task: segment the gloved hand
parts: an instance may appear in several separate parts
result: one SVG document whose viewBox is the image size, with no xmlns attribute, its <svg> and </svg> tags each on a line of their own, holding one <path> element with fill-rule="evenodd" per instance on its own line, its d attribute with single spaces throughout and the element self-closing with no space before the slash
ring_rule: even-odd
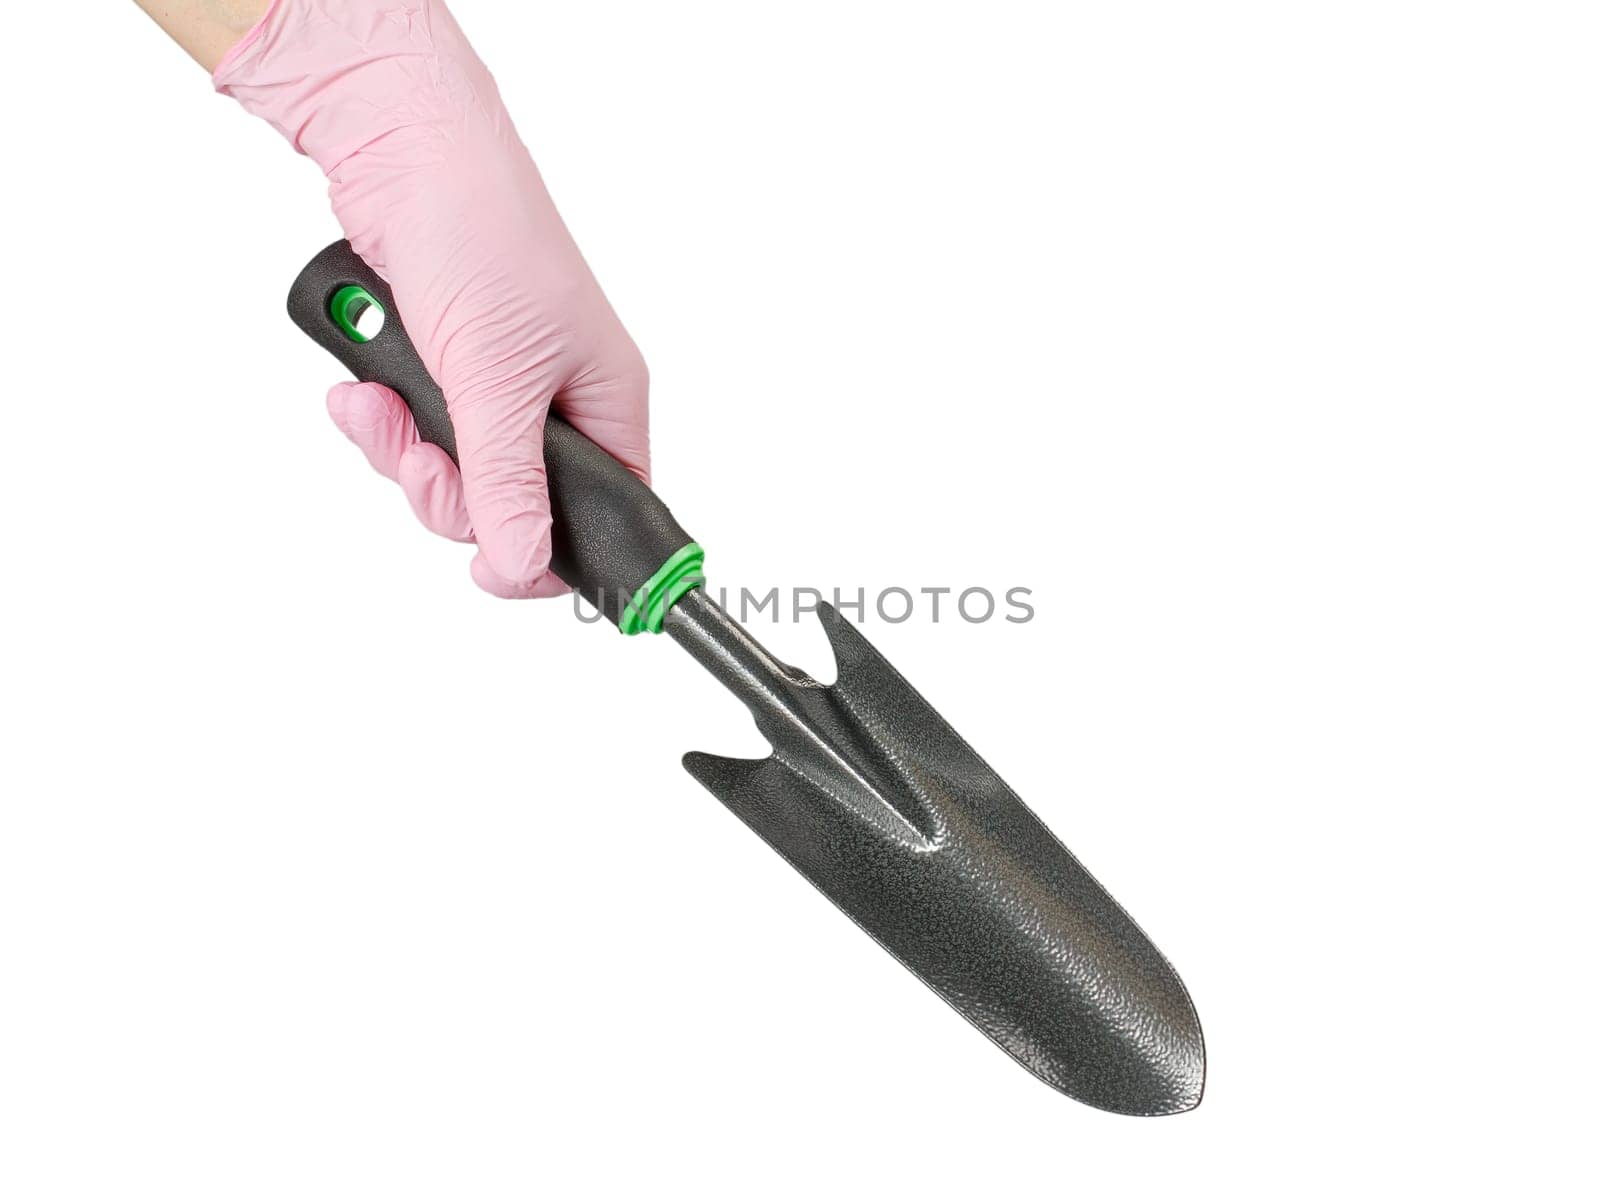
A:
<svg viewBox="0 0 1600 1200">
<path fill-rule="evenodd" d="M 259 25 L 229 53 L 214 73 L 215 86 L 270 122 L 327 174 L 334 211 L 357 252 L 390 284 L 421 358 L 443 390 L 457 435 L 460 470 L 437 448 L 422 442 L 397 395 L 375 384 L 340 384 L 328 395 L 330 414 L 380 472 L 398 481 L 424 525 L 447 537 L 478 542 L 472 577 L 485 589 L 504 597 L 550 596 L 565 589 L 549 572 L 551 519 L 542 450 L 544 419 L 553 403 L 567 420 L 648 482 L 648 375 L 642 359 L 574 245 L 499 97 L 496 86 L 441 0 L 276 0 Z"/>
</svg>

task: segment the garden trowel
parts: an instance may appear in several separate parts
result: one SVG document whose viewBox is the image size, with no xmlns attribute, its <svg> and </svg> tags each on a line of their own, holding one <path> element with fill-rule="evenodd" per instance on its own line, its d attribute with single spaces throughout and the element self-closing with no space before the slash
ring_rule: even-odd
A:
<svg viewBox="0 0 1600 1200">
<path fill-rule="evenodd" d="M 702 552 L 652 491 L 582 434 L 553 414 L 546 424 L 545 457 L 554 513 L 554 571 L 625 633 L 665 633 L 744 703 L 774 750 L 768 758 L 744 761 L 691 752 L 686 769 L 884 947 L 1018 1062 L 1053 1087 L 1085 1103 L 1122 1114 L 1153 1115 L 1183 1112 L 1199 1103 L 1206 1071 L 1202 1035 L 1190 998 L 1172 968 L 1134 922 L 1020 800 L 848 621 L 824 604 L 819 613 L 837 661 L 837 681 L 828 687 L 777 660 L 705 594 Z M 404 332 L 391 290 L 343 241 L 318 254 L 297 279 L 288 302 L 294 322 L 362 379 L 390 386 L 407 401 L 422 437 L 455 454 L 454 438 L 443 396 Z"/>
</svg>

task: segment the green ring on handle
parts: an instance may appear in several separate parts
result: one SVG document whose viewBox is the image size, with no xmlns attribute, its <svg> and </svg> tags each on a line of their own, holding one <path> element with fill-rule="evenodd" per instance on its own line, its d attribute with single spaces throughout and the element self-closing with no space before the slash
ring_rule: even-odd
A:
<svg viewBox="0 0 1600 1200">
<path fill-rule="evenodd" d="M 349 285 L 337 290 L 329 304 L 329 313 L 333 320 L 350 340 L 361 345 L 372 340 L 360 331 L 356 323 L 361 313 L 368 307 L 374 307 L 386 315 L 384 308 L 366 289 L 357 285 Z"/>
<path fill-rule="evenodd" d="M 703 571 L 705 552 L 697 543 L 691 542 L 678 551 L 638 589 L 622 613 L 617 626 L 624 635 L 631 636 L 647 631 L 654 634 L 661 632 L 666 615 L 682 597 L 705 582 Z"/>
</svg>

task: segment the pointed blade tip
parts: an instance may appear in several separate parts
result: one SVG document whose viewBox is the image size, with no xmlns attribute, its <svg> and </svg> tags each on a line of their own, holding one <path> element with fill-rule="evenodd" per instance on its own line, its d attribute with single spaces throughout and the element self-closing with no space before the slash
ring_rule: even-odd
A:
<svg viewBox="0 0 1600 1200">
<path fill-rule="evenodd" d="M 1137 1095 L 1117 1096 L 1087 1093 L 1068 1084 L 1049 1079 L 1035 1072 L 1036 1077 L 1056 1091 L 1074 1101 L 1113 1115 L 1148 1118 L 1179 1115 L 1196 1110 L 1203 1100 L 1205 1085 L 1204 1063 L 1192 1077 L 1171 1081 L 1169 1088 L 1158 1095 L 1143 1093 Z"/>
</svg>

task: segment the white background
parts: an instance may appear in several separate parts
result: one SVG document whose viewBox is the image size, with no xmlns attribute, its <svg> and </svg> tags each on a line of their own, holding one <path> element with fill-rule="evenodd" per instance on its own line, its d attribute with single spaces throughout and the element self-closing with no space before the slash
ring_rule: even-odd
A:
<svg viewBox="0 0 1600 1200">
<path fill-rule="evenodd" d="M 681 751 L 759 752 L 746 716 L 666 642 L 627 642 L 552 605 L 507 605 L 472 589 L 465 549 L 432 539 L 326 421 L 321 394 L 340 374 L 281 314 L 292 275 L 335 232 L 317 171 L 225 99 L 128 3 L 12 6 L 6 36 L 4 611 L 0 855 L 0 1193 L 8 1197 L 1024 1196 L 1572 1195 L 1593 1184 L 1593 816 L 1597 787 L 1597 103 L 1592 13 L 1582 4 L 497 3 L 455 0 L 582 246 L 653 366 L 658 483 L 727 585 L 1033 587 L 1034 623 L 867 625 L 866 631 L 1082 857 L 1175 962 L 1197 1002 L 1211 1055 L 1207 1100 L 1193 1115 L 1147 1122 L 1092 1112 L 1033 1081 L 882 953 L 677 767 Z M 780 655 L 829 672 L 818 630 L 762 627 Z"/>
</svg>

